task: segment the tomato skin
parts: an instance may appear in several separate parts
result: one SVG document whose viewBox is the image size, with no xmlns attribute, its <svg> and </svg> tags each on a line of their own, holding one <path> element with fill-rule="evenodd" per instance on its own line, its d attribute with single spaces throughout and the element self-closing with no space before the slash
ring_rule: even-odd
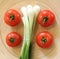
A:
<svg viewBox="0 0 60 59">
<path fill-rule="evenodd" d="M 20 35 L 16 32 L 12 32 L 8 34 L 6 38 L 6 42 L 8 46 L 13 47 L 15 47 L 19 45 L 20 43 L 21 45 L 22 39 L 21 35 Z"/>
<path fill-rule="evenodd" d="M 36 42 L 39 47 L 44 48 L 48 48 L 52 45 L 53 41 L 53 37 L 49 32 L 45 31 L 41 32 L 39 32 L 36 37 Z M 44 42 L 43 40 L 43 36 L 45 40 Z"/>
<path fill-rule="evenodd" d="M 39 23 L 41 26 L 43 26 L 43 27 L 47 27 L 53 24 L 55 20 L 55 15 L 50 10 L 43 10 L 39 12 L 38 17 L 37 17 L 37 23 Z M 44 18 L 45 16 L 46 18 Z M 46 19 L 44 20 L 44 19 Z M 45 21 L 45 20 L 47 20 Z"/>
<path fill-rule="evenodd" d="M 15 26 L 20 23 L 21 19 L 21 16 L 19 12 L 13 9 L 8 10 L 5 14 L 4 17 L 4 19 L 5 23 L 11 26 Z"/>
</svg>

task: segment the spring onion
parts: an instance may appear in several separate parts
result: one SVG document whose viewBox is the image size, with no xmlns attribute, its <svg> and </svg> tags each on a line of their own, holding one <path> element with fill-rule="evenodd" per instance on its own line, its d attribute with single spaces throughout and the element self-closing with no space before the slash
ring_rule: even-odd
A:
<svg viewBox="0 0 60 59">
<path fill-rule="evenodd" d="M 34 29 L 36 23 L 36 19 L 37 15 L 40 10 L 40 7 L 37 5 L 36 4 L 33 8 L 31 5 L 26 6 L 28 7 L 23 6 L 21 9 L 21 11 L 23 15 L 22 19 L 24 26 L 24 34 L 22 47 L 21 52 L 19 58 L 20 59 L 30 59 L 30 55 L 32 43 L 32 37 Z"/>
</svg>

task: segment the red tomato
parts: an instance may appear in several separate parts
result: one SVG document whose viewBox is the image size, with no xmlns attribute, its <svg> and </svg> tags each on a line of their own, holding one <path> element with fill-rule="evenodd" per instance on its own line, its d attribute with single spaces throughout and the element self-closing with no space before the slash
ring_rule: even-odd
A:
<svg viewBox="0 0 60 59">
<path fill-rule="evenodd" d="M 12 32 L 8 34 L 6 38 L 6 41 L 7 45 L 11 46 L 9 47 L 14 47 L 19 45 L 20 43 L 21 45 L 22 39 L 22 38 L 19 34 L 15 32 Z"/>
<path fill-rule="evenodd" d="M 37 19 L 37 21 L 41 26 L 46 27 L 47 27 L 53 24 L 55 20 L 55 15 L 49 10 L 41 10 L 43 11 L 39 12 Z"/>
<path fill-rule="evenodd" d="M 53 37 L 49 32 L 45 31 L 38 33 L 38 35 L 36 37 L 36 42 L 38 46 L 43 48 L 47 48 L 51 46 L 53 42 Z"/>
<path fill-rule="evenodd" d="M 7 11 L 4 16 L 4 20 L 6 23 L 7 24 L 11 26 L 15 26 L 20 23 L 21 19 L 21 16 L 18 11 L 14 10 L 15 9 L 11 9 Z"/>
</svg>

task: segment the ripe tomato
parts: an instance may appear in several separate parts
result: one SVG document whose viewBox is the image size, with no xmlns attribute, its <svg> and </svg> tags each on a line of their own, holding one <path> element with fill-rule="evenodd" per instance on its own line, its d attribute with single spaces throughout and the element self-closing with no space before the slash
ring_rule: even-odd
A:
<svg viewBox="0 0 60 59">
<path fill-rule="evenodd" d="M 12 47 L 19 46 L 17 45 L 21 44 L 22 40 L 22 38 L 19 34 L 15 32 L 12 32 L 8 34 L 6 38 L 6 42 L 8 46 Z"/>
<path fill-rule="evenodd" d="M 18 11 L 14 10 L 15 9 L 11 9 L 9 10 L 5 13 L 4 18 L 5 23 L 11 26 L 15 26 L 20 23 L 21 19 L 21 16 Z"/>
<path fill-rule="evenodd" d="M 47 27 L 53 24 L 55 20 L 55 15 L 49 10 L 41 10 L 43 11 L 39 12 L 37 19 L 37 21 L 41 26 L 46 27 Z"/>
<path fill-rule="evenodd" d="M 49 32 L 45 31 L 38 33 L 38 35 L 36 37 L 36 42 L 38 46 L 43 48 L 47 48 L 51 46 L 53 42 L 53 37 Z"/>
</svg>

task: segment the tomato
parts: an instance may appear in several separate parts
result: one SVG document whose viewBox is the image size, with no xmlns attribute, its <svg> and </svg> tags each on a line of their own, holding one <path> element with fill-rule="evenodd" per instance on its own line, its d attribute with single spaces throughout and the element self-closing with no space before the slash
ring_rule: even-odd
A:
<svg viewBox="0 0 60 59">
<path fill-rule="evenodd" d="M 11 26 L 15 26 L 20 23 L 21 19 L 21 16 L 19 12 L 13 9 L 8 10 L 5 14 L 4 17 L 4 19 L 5 23 Z"/>
<path fill-rule="evenodd" d="M 16 32 L 12 32 L 8 34 L 6 38 L 6 42 L 8 46 L 13 47 L 18 46 L 20 43 L 21 45 L 22 39 L 21 35 L 20 35 Z"/>
<path fill-rule="evenodd" d="M 41 32 L 39 32 L 36 37 L 36 42 L 39 47 L 44 48 L 48 48 L 52 45 L 53 41 L 53 37 L 49 32 L 45 31 Z"/>
<path fill-rule="evenodd" d="M 53 24 L 55 20 L 55 15 L 49 10 L 44 10 L 40 11 L 37 17 L 37 23 L 44 27 L 47 27 Z"/>
</svg>

